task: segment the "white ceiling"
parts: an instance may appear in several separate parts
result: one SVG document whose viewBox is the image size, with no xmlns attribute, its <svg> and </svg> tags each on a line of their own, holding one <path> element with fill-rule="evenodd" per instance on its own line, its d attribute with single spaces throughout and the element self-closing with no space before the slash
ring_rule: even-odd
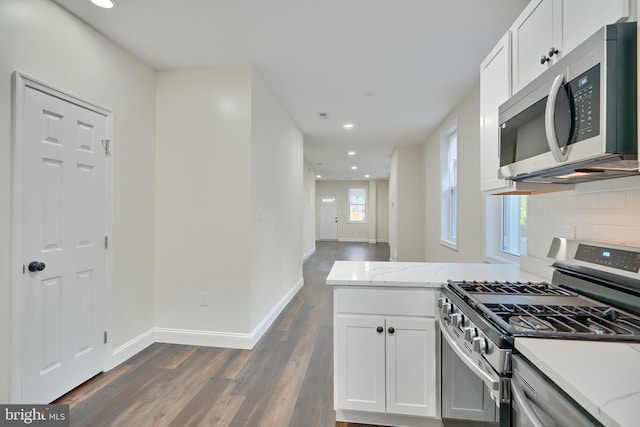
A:
<svg viewBox="0 0 640 427">
<path fill-rule="evenodd" d="M 479 81 L 479 64 L 529 0 L 117 0 L 119 6 L 110 10 L 99 9 L 87 0 L 54 0 L 59 4 L 156 69 L 242 64 L 253 64 L 304 134 L 304 157 L 324 179 L 362 179 L 365 173 L 374 178 L 389 177 L 392 150 L 396 145 L 422 143 L 435 127 Z M 354 128 L 348 131 L 342 127 L 345 122 L 354 122 Z M 328 121 L 317 118 L 320 112 L 330 115 Z M 356 157 L 346 159 L 348 150 L 357 151 Z"/>
</svg>

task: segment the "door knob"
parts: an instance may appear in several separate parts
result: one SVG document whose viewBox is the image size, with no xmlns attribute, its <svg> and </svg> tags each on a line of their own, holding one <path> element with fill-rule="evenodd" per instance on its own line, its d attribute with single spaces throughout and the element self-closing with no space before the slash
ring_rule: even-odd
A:
<svg viewBox="0 0 640 427">
<path fill-rule="evenodd" d="M 46 266 L 45 263 L 37 261 L 32 261 L 28 266 L 28 270 L 31 272 L 35 272 L 42 271 L 44 270 Z"/>
</svg>

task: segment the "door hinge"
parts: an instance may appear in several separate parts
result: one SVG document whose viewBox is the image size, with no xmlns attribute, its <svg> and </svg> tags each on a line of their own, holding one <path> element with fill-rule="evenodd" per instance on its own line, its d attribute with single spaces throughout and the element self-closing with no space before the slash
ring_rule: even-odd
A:
<svg viewBox="0 0 640 427">
<path fill-rule="evenodd" d="M 108 236 L 105 235 L 104 240 L 104 248 L 107 249 L 109 244 L 108 240 Z"/>
<path fill-rule="evenodd" d="M 101 141 L 105 150 L 105 155 L 107 155 L 107 157 L 110 153 L 110 140 L 108 139 L 102 139 Z"/>
<path fill-rule="evenodd" d="M 107 331 L 104 331 L 104 343 L 105 345 L 108 341 L 108 335 Z"/>
</svg>

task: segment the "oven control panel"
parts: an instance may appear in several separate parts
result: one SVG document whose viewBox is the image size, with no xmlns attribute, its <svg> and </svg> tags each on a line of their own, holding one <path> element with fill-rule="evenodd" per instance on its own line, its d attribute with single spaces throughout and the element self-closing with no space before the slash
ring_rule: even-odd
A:
<svg viewBox="0 0 640 427">
<path fill-rule="evenodd" d="M 587 244 L 579 244 L 574 259 L 590 263 L 615 269 L 637 273 L 640 271 L 640 252 L 636 252 L 629 250 L 603 247 Z"/>
<path fill-rule="evenodd" d="M 496 371 L 505 372 L 510 372 L 510 360 L 506 352 L 510 354 L 510 350 L 504 350 L 492 343 L 480 328 L 476 325 L 464 314 L 464 310 L 444 295 L 437 300 L 439 316 L 440 327 L 445 338 L 449 338 L 456 346 L 459 351 L 463 352 L 466 356 L 472 360 L 475 365 Z"/>
</svg>

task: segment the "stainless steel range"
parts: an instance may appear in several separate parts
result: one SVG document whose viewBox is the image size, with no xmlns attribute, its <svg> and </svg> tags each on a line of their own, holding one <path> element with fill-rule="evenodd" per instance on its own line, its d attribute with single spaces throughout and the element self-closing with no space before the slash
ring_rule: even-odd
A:
<svg viewBox="0 0 640 427">
<path fill-rule="evenodd" d="M 627 341 L 640 341 L 640 248 L 636 248 L 602 243 L 554 239 L 548 256 L 555 260 L 552 283 L 497 282 L 485 281 L 450 281 L 443 287 L 441 297 L 438 301 L 440 327 L 442 334 L 442 418 L 447 419 L 487 422 L 503 426 L 522 425 L 516 419 L 528 411 L 531 425 L 545 425 L 525 401 L 521 387 L 512 380 L 514 355 L 514 339 L 518 337 L 538 337 L 564 339 Z M 598 425 L 595 420 L 569 406 L 551 411 L 563 414 L 560 425 Z M 462 392 L 475 384 L 456 384 L 455 376 L 468 377 L 455 371 L 472 372 L 476 384 L 485 384 L 476 394 Z M 575 420 L 564 418 L 576 415 Z"/>
</svg>

